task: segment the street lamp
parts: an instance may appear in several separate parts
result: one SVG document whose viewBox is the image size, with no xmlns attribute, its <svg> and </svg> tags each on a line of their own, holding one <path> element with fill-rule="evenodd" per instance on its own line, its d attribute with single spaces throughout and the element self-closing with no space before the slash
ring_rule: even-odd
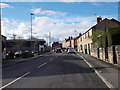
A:
<svg viewBox="0 0 120 90">
<path fill-rule="evenodd" d="M 33 13 L 29 14 L 31 15 L 31 53 L 32 51 L 32 15 L 35 15 Z"/>
<path fill-rule="evenodd" d="M 77 35 L 77 30 L 75 30 L 75 38 Z"/>
</svg>

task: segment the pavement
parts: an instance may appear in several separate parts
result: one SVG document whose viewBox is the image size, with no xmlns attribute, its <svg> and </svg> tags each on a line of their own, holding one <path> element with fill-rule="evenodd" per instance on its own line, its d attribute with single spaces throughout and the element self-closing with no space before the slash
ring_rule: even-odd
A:
<svg viewBox="0 0 120 90">
<path fill-rule="evenodd" d="M 81 53 L 77 53 L 84 59 L 88 61 L 87 62 L 91 65 L 94 70 L 98 70 L 97 71 L 100 75 L 101 77 L 102 75 L 103 79 L 111 85 L 113 85 L 110 87 L 116 88 L 120 88 L 119 86 L 119 82 L 120 78 L 119 80 L 120 68 L 116 65 L 114 65 L 110 63 L 104 61 L 91 56 L 86 54 Z"/>
<path fill-rule="evenodd" d="M 115 90 L 118 90 L 118 71 L 119 71 L 116 67 L 112 65 L 97 59 L 88 55 L 80 53 L 76 54 L 58 53 L 50 53 L 52 54 L 45 55 L 41 57 L 33 58 L 26 62 L 21 63 L 12 65 L 8 67 L 4 67 L 3 70 L 3 85 L 0 89 L 7 88 L 83 88 L 92 88 L 92 90 L 95 90 L 99 88 L 102 88 L 102 90 L 109 90 L 110 86 L 111 87 L 115 88 Z"/>
</svg>

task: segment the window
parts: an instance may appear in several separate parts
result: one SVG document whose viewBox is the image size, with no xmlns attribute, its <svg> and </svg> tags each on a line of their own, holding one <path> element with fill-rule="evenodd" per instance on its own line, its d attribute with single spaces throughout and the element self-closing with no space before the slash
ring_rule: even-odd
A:
<svg viewBox="0 0 120 90">
<path fill-rule="evenodd" d="M 80 45 L 81 49 L 82 50 L 83 50 L 82 45 Z"/>
<path fill-rule="evenodd" d="M 82 37 L 80 38 L 81 40 L 82 42 Z"/>
<path fill-rule="evenodd" d="M 90 37 L 89 31 L 88 33 L 88 37 Z"/>
<path fill-rule="evenodd" d="M 85 37 L 86 39 L 86 35 L 85 33 Z"/>
</svg>

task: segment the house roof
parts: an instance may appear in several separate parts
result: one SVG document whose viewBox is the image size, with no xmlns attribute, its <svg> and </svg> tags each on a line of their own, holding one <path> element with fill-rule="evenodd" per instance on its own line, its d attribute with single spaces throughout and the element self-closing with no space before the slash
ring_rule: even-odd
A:
<svg viewBox="0 0 120 90">
<path fill-rule="evenodd" d="M 116 27 L 120 26 L 120 22 L 114 19 L 113 18 L 109 20 L 109 19 L 106 18 L 104 19 L 99 23 L 91 27 L 90 29 L 83 33 L 83 35 L 92 29 L 96 30 L 96 29 L 100 30 L 98 29 L 104 30 L 105 28 Z"/>
</svg>

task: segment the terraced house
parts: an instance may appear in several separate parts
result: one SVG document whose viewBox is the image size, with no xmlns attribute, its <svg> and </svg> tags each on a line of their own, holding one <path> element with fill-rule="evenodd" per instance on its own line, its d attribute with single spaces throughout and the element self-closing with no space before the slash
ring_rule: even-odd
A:
<svg viewBox="0 0 120 90">
<path fill-rule="evenodd" d="M 98 18 L 97 16 L 97 24 L 93 26 L 88 30 L 84 33 L 83 32 L 82 36 L 77 39 L 77 50 L 78 52 L 82 52 L 86 54 L 88 54 L 94 56 L 98 58 L 101 58 L 100 53 L 100 48 L 104 48 L 105 49 L 104 51 L 105 55 L 104 57 L 103 55 L 104 59 L 108 59 L 109 58 L 108 55 L 109 57 L 108 53 L 108 49 L 107 47 L 118 45 L 120 45 L 120 40 L 117 39 L 120 38 L 120 33 L 118 32 L 115 34 L 114 34 L 116 31 L 119 31 L 118 28 L 120 26 L 120 22 L 114 19 L 108 19 L 106 18 L 102 20 L 103 19 L 99 16 Z M 114 35 L 112 35 L 113 33 Z M 116 30 L 113 30 L 114 29 Z M 95 52 L 97 53 L 94 53 Z"/>
</svg>

